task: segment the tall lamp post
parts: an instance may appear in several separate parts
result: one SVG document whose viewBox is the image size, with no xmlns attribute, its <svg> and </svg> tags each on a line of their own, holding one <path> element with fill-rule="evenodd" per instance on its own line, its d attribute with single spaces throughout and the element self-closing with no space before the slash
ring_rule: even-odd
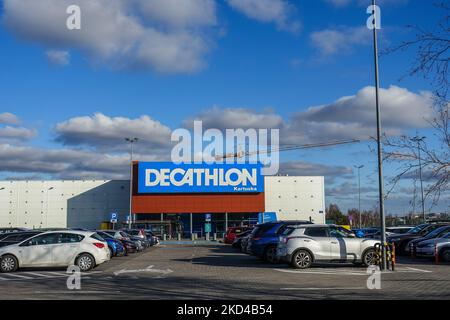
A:
<svg viewBox="0 0 450 320">
<path fill-rule="evenodd" d="M 381 117 L 379 99 L 379 90 L 380 86 L 379 73 L 379 65 L 378 46 L 377 29 L 381 27 L 377 25 L 378 18 L 378 12 L 375 0 L 372 0 L 373 26 L 372 30 L 373 32 L 374 64 L 375 72 L 375 96 L 376 108 L 377 130 L 377 143 L 378 165 L 379 202 L 380 218 L 380 222 L 381 240 L 383 249 L 382 254 L 382 270 L 386 270 L 387 266 L 386 255 L 386 250 L 385 246 L 386 242 L 385 216 L 384 207 L 384 187 L 383 178 L 382 157 L 381 134 Z"/>
<path fill-rule="evenodd" d="M 132 138 L 125 138 L 125 139 L 130 145 L 130 182 L 129 201 L 129 218 L 128 225 L 130 230 L 132 227 L 132 220 L 134 220 L 132 217 L 132 193 L 133 183 L 132 179 L 133 175 L 133 146 L 138 140 L 139 139 L 134 137 Z"/>
<path fill-rule="evenodd" d="M 417 143 L 418 154 L 419 168 L 419 175 L 421 191 L 421 203 L 422 209 L 423 223 L 426 223 L 425 209 L 424 202 L 424 196 L 423 185 L 422 172 L 421 153 L 420 144 L 427 138 L 425 137 L 421 137 L 418 136 L 414 137 L 410 140 Z"/>
<path fill-rule="evenodd" d="M 364 166 L 365 165 L 362 165 L 358 166 L 354 166 L 358 171 L 358 200 L 359 224 L 359 229 L 363 228 L 362 227 L 362 222 L 361 205 L 361 187 L 360 172 L 360 168 L 361 170 Z"/>
</svg>

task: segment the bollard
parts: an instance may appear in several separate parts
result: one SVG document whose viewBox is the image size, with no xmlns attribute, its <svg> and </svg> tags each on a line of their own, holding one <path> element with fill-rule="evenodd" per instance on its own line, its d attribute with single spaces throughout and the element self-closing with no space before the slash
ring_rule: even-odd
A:
<svg viewBox="0 0 450 320">
<path fill-rule="evenodd" d="M 415 246 L 411 245 L 410 245 L 410 249 L 411 257 L 415 259 L 416 257 L 416 253 Z"/>
<path fill-rule="evenodd" d="M 391 270 L 391 266 L 392 258 L 390 248 L 389 246 L 385 246 L 386 250 L 386 257 L 387 261 L 386 266 L 387 264 L 387 270 Z"/>
<path fill-rule="evenodd" d="M 435 244 L 434 257 L 435 255 L 435 263 L 438 264 L 439 264 L 439 255 L 438 246 L 439 245 Z"/>
<path fill-rule="evenodd" d="M 193 232 L 191 235 L 191 240 L 194 241 L 195 239 L 195 235 Z"/>
<path fill-rule="evenodd" d="M 217 233 L 213 233 L 213 241 L 217 241 Z"/>
<path fill-rule="evenodd" d="M 165 234 L 163 234 L 163 241 L 166 241 L 167 239 L 167 235 Z"/>
<path fill-rule="evenodd" d="M 180 241 L 181 241 L 181 233 L 177 233 L 177 240 Z"/>
<path fill-rule="evenodd" d="M 210 236 L 209 232 L 207 232 L 205 238 L 206 241 L 209 241 L 210 240 Z"/>
<path fill-rule="evenodd" d="M 395 271 L 396 261 L 395 248 L 395 244 L 391 244 L 391 254 L 392 262 L 391 260 L 392 267 L 392 271 Z"/>
</svg>

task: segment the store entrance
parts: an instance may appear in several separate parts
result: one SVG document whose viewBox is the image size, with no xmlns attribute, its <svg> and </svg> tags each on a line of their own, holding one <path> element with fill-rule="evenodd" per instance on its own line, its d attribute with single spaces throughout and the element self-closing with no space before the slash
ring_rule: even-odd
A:
<svg viewBox="0 0 450 320">
<path fill-rule="evenodd" d="M 255 225 L 258 221 L 258 213 L 198 213 L 190 214 L 183 213 L 181 214 L 137 214 L 136 227 L 144 228 L 151 231 L 157 235 L 163 237 L 164 233 L 170 239 L 177 239 L 179 233 L 183 239 L 191 239 L 193 233 L 198 238 L 205 238 L 208 232 L 211 238 L 214 234 L 219 238 L 223 238 L 228 227 L 243 226 L 248 226 Z"/>
</svg>

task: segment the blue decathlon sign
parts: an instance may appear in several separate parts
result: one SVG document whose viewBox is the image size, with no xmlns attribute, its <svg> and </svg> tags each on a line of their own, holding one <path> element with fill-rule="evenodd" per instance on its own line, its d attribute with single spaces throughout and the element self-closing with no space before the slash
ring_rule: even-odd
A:
<svg viewBox="0 0 450 320">
<path fill-rule="evenodd" d="M 138 192 L 141 193 L 259 193 L 264 191 L 264 178 L 262 174 L 262 164 L 213 164 L 209 165 L 204 163 L 200 164 L 175 164 L 171 162 L 140 162 L 138 165 Z"/>
</svg>

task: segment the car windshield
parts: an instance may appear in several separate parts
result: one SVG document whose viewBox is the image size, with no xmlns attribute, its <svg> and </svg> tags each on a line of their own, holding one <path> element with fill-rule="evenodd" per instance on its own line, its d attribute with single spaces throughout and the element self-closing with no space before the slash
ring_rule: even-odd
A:
<svg viewBox="0 0 450 320">
<path fill-rule="evenodd" d="M 442 236 L 442 238 L 449 239 L 450 237 L 450 232 Z"/>
<path fill-rule="evenodd" d="M 428 226 L 427 224 L 423 224 L 419 225 L 413 228 L 406 233 L 410 234 L 417 234 L 421 232 L 424 228 Z"/>
<path fill-rule="evenodd" d="M 95 233 L 90 236 L 90 237 L 96 240 L 101 241 L 103 242 L 104 240 L 99 234 Z"/>
<path fill-rule="evenodd" d="M 97 234 L 99 234 L 102 238 L 107 239 L 113 239 L 113 237 L 107 233 L 103 232 L 97 232 Z"/>
<path fill-rule="evenodd" d="M 263 234 L 269 230 L 269 229 L 273 227 L 273 224 L 269 224 L 267 225 L 261 225 L 256 227 L 252 233 L 255 236 L 259 236 Z"/>
<path fill-rule="evenodd" d="M 425 238 L 433 238 L 438 236 L 443 233 L 445 234 L 445 231 L 450 229 L 450 227 L 448 226 L 444 226 L 440 227 L 427 234 Z"/>
<path fill-rule="evenodd" d="M 286 228 L 285 228 L 283 232 L 280 234 L 283 236 L 287 236 L 291 234 L 296 229 L 292 227 L 288 227 Z"/>
</svg>

